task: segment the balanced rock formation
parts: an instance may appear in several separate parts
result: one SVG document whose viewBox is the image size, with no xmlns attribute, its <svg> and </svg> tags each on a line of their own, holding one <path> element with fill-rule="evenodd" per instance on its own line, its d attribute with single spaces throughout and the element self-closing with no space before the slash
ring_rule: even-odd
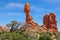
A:
<svg viewBox="0 0 60 40">
<path fill-rule="evenodd" d="M 56 15 L 53 13 L 48 14 L 50 15 L 46 14 L 43 19 L 43 23 L 44 27 L 45 27 L 50 31 L 54 32 L 58 32 L 57 25 Z"/>
<path fill-rule="evenodd" d="M 37 32 L 35 33 L 44 32 L 52 32 L 50 31 L 54 32 L 58 32 L 57 25 L 56 17 L 54 13 L 46 14 L 43 19 L 43 24 L 44 25 L 40 26 L 36 23 L 34 21 L 31 15 L 30 14 L 30 4 L 28 2 L 25 4 L 24 11 L 26 15 L 26 24 L 20 28 L 20 32 L 26 31 L 31 32 Z"/>
<path fill-rule="evenodd" d="M 46 30 L 42 27 L 41 27 L 36 23 L 34 21 L 31 15 L 30 14 L 30 4 L 28 3 L 26 3 L 24 9 L 25 14 L 26 12 L 26 24 L 20 28 L 21 32 L 20 30 L 21 34 L 23 31 L 33 32 L 37 33 L 42 32 L 46 32 Z"/>
<path fill-rule="evenodd" d="M 30 14 L 30 4 L 28 2 L 25 4 L 24 11 L 26 14 L 26 23 L 31 25 L 33 26 L 37 25 L 36 24 L 33 19 L 31 15 Z"/>
</svg>

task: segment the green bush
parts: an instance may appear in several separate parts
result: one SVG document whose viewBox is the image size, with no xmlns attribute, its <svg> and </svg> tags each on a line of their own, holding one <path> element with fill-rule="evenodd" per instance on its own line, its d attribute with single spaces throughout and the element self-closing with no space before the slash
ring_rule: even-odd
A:
<svg viewBox="0 0 60 40">
<path fill-rule="evenodd" d="M 51 37 L 51 33 L 47 32 L 49 33 L 46 33 L 42 32 L 40 36 L 39 40 L 52 40 Z"/>
<path fill-rule="evenodd" d="M 46 35 L 42 36 L 38 39 L 41 40 L 53 40 L 48 36 L 44 36 Z"/>
<path fill-rule="evenodd" d="M 15 32 L 10 33 L 8 32 L 4 33 L 0 35 L 0 40 L 26 40 L 26 38 L 22 35 Z"/>
</svg>

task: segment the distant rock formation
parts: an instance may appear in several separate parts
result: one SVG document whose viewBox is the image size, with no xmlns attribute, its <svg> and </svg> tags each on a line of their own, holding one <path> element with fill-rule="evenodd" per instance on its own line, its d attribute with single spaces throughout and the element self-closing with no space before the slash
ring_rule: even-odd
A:
<svg viewBox="0 0 60 40">
<path fill-rule="evenodd" d="M 0 25 L 0 33 L 1 31 L 10 32 L 9 28 L 8 27 L 4 27 Z"/>
<path fill-rule="evenodd" d="M 37 25 L 36 24 L 33 19 L 31 15 L 30 14 L 30 4 L 28 2 L 25 4 L 24 11 L 26 14 L 26 23 L 31 25 L 33 26 Z"/>
<path fill-rule="evenodd" d="M 7 27 L 2 27 L 3 31 L 10 32 L 10 29 Z"/>
<path fill-rule="evenodd" d="M 56 15 L 53 13 L 48 14 L 50 15 L 47 14 L 44 16 L 43 21 L 43 26 L 47 28 L 49 30 L 54 32 L 58 32 L 57 25 Z"/>
</svg>

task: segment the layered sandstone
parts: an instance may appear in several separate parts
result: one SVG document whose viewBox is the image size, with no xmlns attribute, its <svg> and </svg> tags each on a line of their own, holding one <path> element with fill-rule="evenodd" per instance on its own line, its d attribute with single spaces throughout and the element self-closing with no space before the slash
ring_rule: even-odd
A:
<svg viewBox="0 0 60 40">
<path fill-rule="evenodd" d="M 50 15 L 46 14 L 43 19 L 43 23 L 44 27 L 46 27 L 49 31 L 58 32 L 57 25 L 56 15 L 53 13 L 48 14 Z"/>
<path fill-rule="evenodd" d="M 36 26 L 37 25 L 34 21 L 31 15 L 30 14 L 30 4 L 28 2 L 25 4 L 24 11 L 26 14 L 26 23 L 32 25 L 32 26 Z"/>
<path fill-rule="evenodd" d="M 45 26 L 48 30 L 49 26 L 48 28 L 49 24 L 49 14 L 46 14 L 43 19 L 43 22 L 44 28 Z"/>
<path fill-rule="evenodd" d="M 24 25 L 24 26 L 20 28 L 21 32 L 24 31 L 29 31 L 38 32 L 42 32 L 40 31 L 45 32 L 58 32 L 57 25 L 56 15 L 54 13 L 46 14 L 43 19 L 43 26 L 40 26 L 36 23 L 34 21 L 31 15 L 30 14 L 30 4 L 28 3 L 26 3 L 24 9 L 25 14 L 26 12 L 26 24 L 28 25 Z"/>
</svg>

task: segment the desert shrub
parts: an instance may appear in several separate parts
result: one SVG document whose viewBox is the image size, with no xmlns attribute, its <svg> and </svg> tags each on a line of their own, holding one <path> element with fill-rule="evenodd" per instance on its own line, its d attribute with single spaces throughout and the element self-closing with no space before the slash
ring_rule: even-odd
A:
<svg viewBox="0 0 60 40">
<path fill-rule="evenodd" d="M 58 32 L 59 33 L 55 33 L 55 36 L 56 40 L 60 40 L 60 33 Z"/>
<path fill-rule="evenodd" d="M 24 30 L 26 29 L 22 30 L 20 28 L 19 32 L 24 35 L 27 39 L 28 40 L 38 40 L 38 34 L 39 33 L 35 32 L 28 30 Z M 23 28 L 27 28 L 31 27 L 31 25 L 25 24 L 21 27 Z"/>
<path fill-rule="evenodd" d="M 47 32 L 43 32 L 39 34 L 41 35 L 40 36 L 39 40 L 52 40 L 51 37 L 51 33 Z"/>
<path fill-rule="evenodd" d="M 7 32 L 0 35 L 0 40 L 26 40 L 26 38 L 22 35 L 15 32 L 9 33 L 11 32 Z"/>
<path fill-rule="evenodd" d="M 53 40 L 48 36 L 44 36 L 46 35 L 42 36 L 38 39 L 41 40 Z"/>
</svg>

